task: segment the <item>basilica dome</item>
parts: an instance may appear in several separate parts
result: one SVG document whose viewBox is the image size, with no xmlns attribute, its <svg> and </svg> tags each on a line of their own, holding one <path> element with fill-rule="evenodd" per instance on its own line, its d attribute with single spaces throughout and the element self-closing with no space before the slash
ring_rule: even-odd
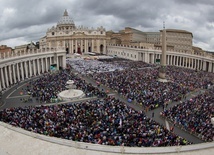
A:
<svg viewBox="0 0 214 155">
<path fill-rule="evenodd" d="M 57 24 L 58 26 L 63 25 L 70 25 L 74 26 L 75 25 L 73 20 L 71 20 L 73 19 L 69 17 L 67 10 L 66 9 L 63 15 L 63 17 L 61 17 Z"/>
</svg>

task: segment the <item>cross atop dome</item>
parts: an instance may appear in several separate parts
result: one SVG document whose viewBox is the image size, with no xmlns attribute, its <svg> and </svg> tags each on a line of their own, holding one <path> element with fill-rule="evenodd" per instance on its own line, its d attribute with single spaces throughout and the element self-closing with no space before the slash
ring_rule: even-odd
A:
<svg viewBox="0 0 214 155">
<path fill-rule="evenodd" d="M 67 26 L 67 29 L 69 25 L 70 26 L 72 27 L 70 28 L 75 27 L 74 21 L 73 21 L 71 17 L 69 17 L 67 9 L 66 8 L 62 17 L 61 17 L 57 24 L 58 27 L 62 27 Z"/>
<path fill-rule="evenodd" d="M 63 16 L 68 16 L 68 13 L 66 9 L 65 10 Z"/>
</svg>

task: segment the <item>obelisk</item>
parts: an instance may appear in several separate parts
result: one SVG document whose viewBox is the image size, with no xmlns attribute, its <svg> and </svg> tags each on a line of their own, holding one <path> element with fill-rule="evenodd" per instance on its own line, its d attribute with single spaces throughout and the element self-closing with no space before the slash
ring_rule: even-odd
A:
<svg viewBox="0 0 214 155">
<path fill-rule="evenodd" d="M 167 81 L 165 77 L 166 75 L 166 33 L 165 24 L 163 25 L 162 38 L 162 52 L 161 61 L 161 65 L 159 69 L 159 77 L 160 81 L 165 81 L 165 82 Z"/>
</svg>

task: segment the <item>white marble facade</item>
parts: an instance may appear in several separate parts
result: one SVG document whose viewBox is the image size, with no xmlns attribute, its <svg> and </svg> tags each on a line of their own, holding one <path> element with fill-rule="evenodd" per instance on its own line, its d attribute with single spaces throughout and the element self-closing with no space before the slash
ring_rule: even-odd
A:
<svg viewBox="0 0 214 155">
<path fill-rule="evenodd" d="M 90 52 L 101 53 L 105 54 L 106 50 L 106 30 L 102 26 L 95 29 L 96 28 L 90 28 L 82 26 L 76 26 L 73 20 L 68 14 L 67 10 L 66 9 L 63 15 L 58 22 L 57 25 L 47 30 L 46 34 L 47 35 L 40 39 L 40 48 L 46 48 L 46 47 L 50 48 L 54 48 L 63 47 L 66 49 L 67 53 L 77 53 L 82 54 L 86 52 Z"/>
</svg>

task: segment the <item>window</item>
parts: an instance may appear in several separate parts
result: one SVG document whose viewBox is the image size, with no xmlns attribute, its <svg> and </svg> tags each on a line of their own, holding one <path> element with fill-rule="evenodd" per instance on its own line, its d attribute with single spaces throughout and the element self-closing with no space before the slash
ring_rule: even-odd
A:
<svg viewBox="0 0 214 155">
<path fill-rule="evenodd" d="M 52 32 L 52 35 L 54 35 L 54 32 Z"/>
</svg>

